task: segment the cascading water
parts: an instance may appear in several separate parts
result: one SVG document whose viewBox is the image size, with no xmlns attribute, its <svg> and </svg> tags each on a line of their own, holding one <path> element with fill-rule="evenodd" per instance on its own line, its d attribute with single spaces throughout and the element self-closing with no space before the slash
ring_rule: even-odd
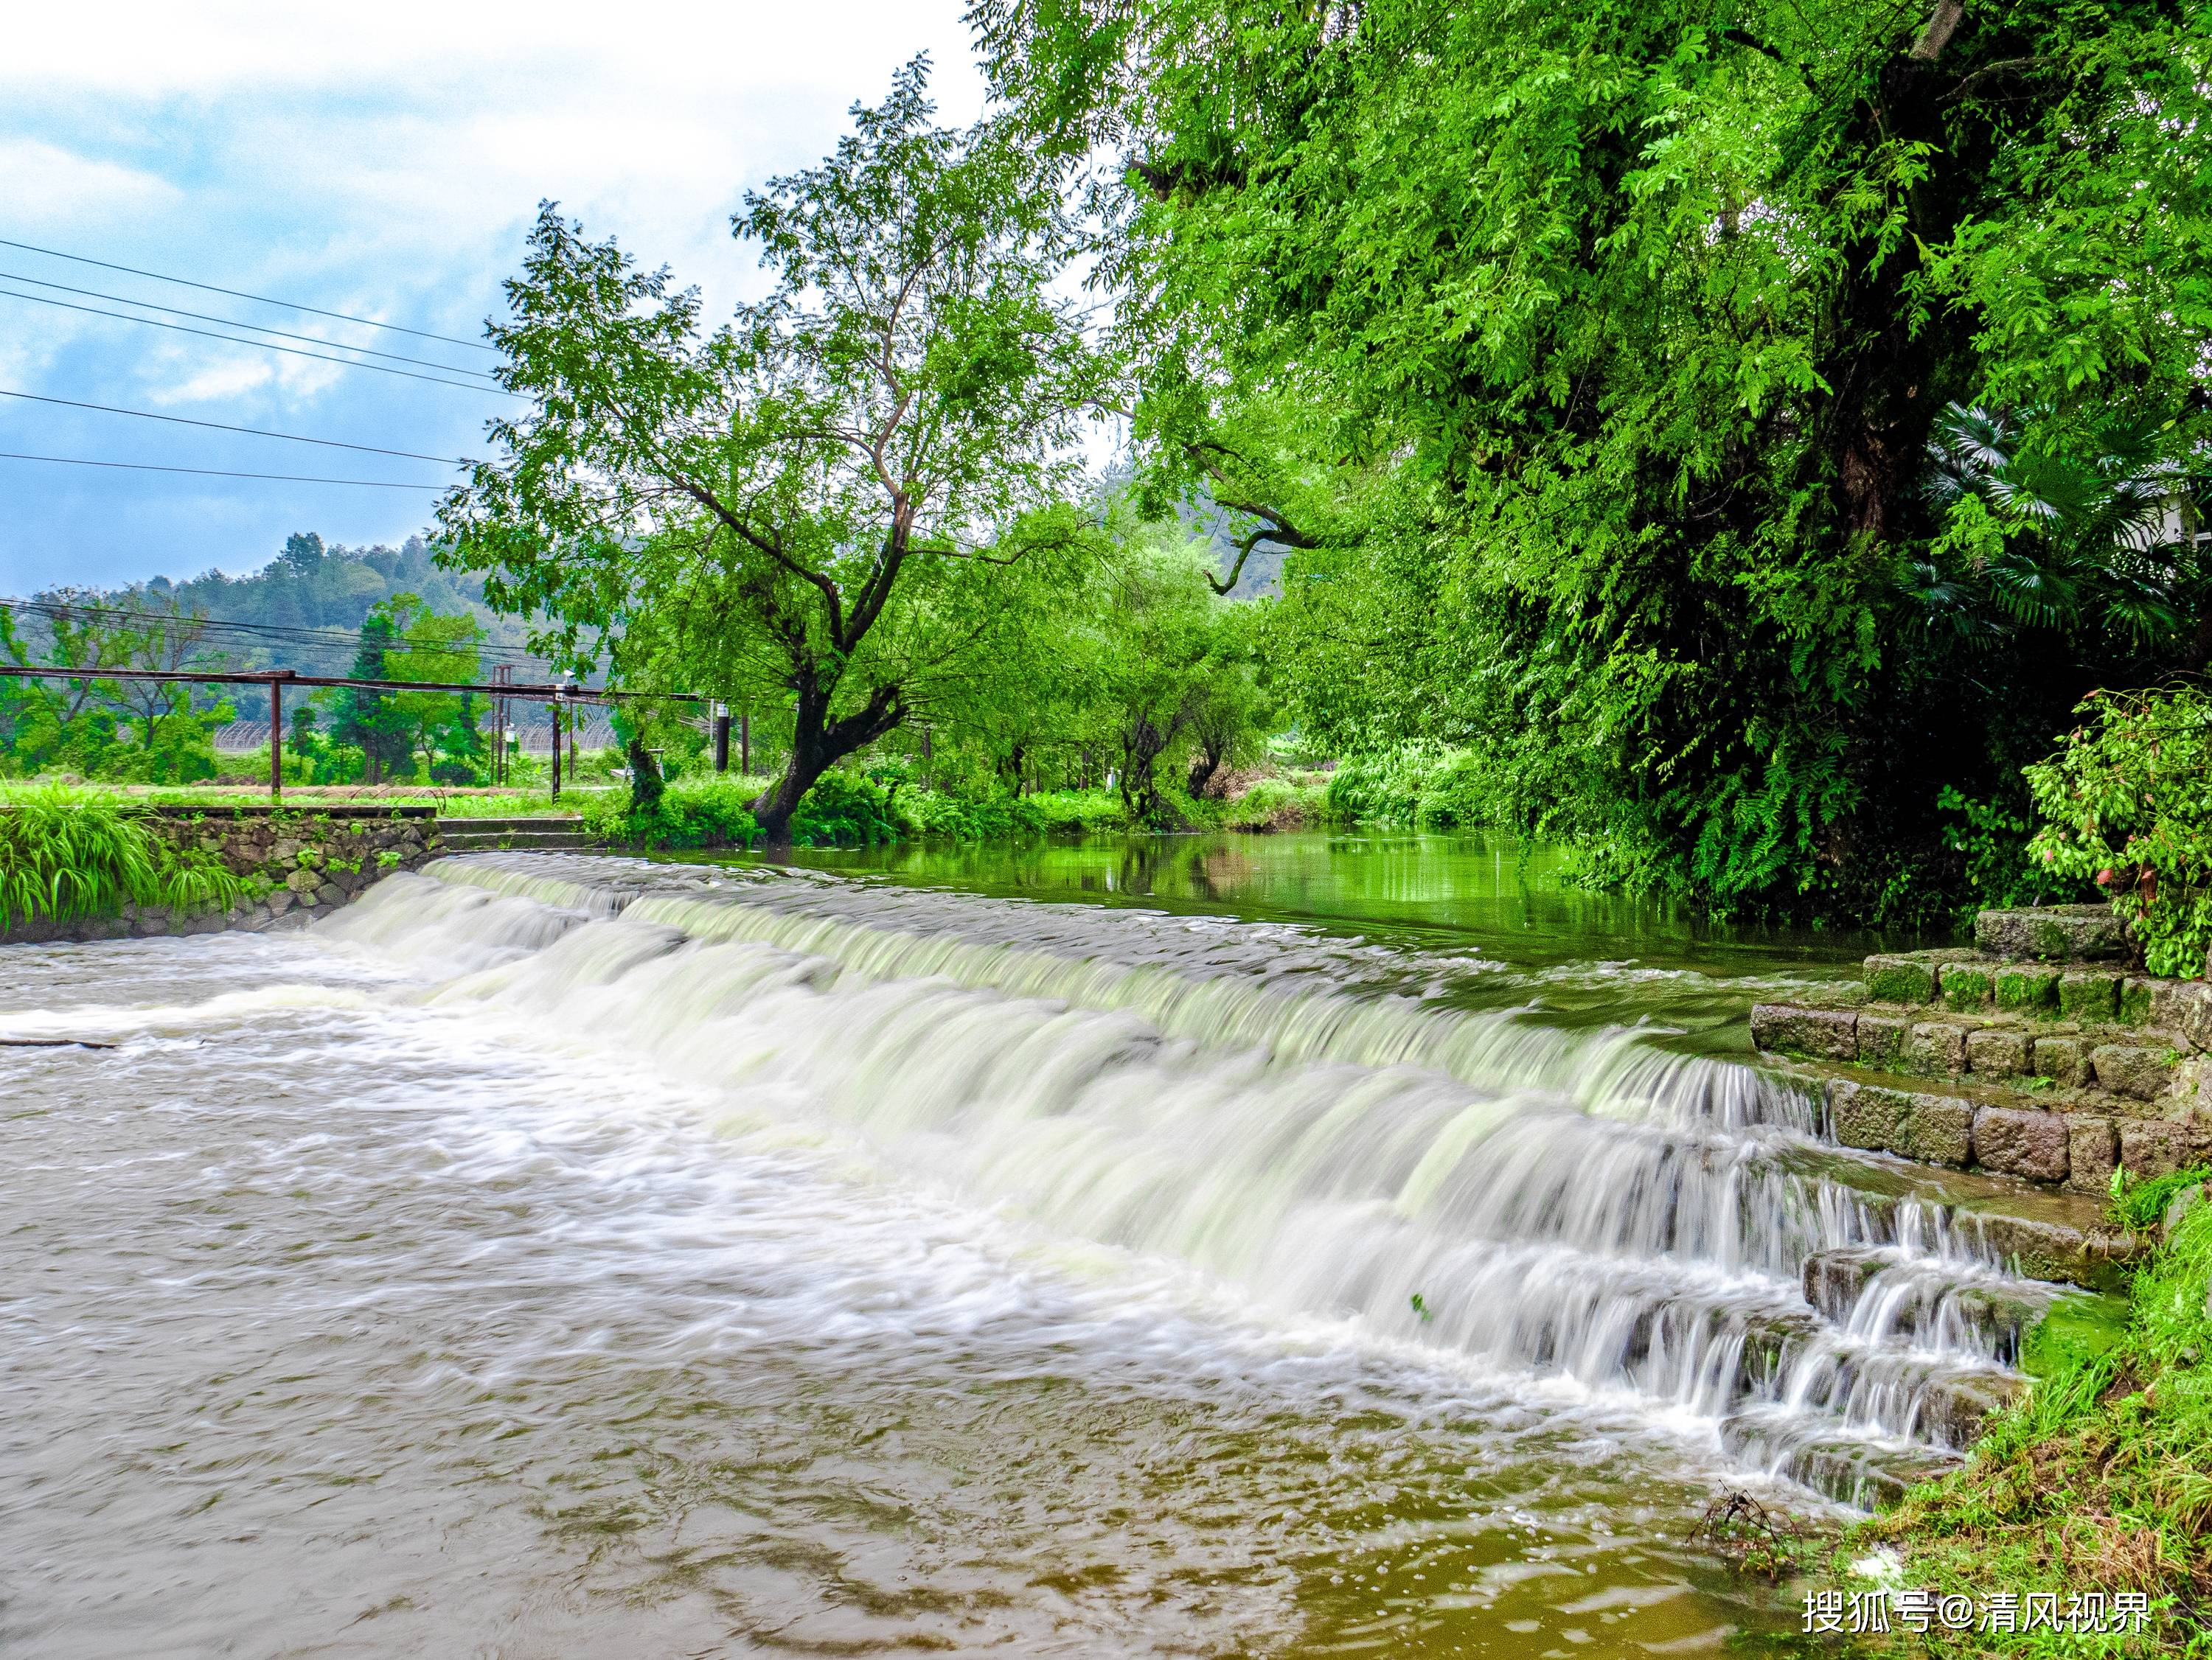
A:
<svg viewBox="0 0 2212 1660">
<path fill-rule="evenodd" d="M 1722 1485 L 1863 1496 L 1942 1462 L 2010 1381 L 2021 1329 L 2052 1293 L 2007 1275 L 1939 1185 L 1828 1147 L 1814 1099 L 1727 1061 L 1680 1052 L 1698 1021 L 1740 1022 L 1746 984 L 1551 941 L 1522 960 L 1442 932 L 1380 942 L 1283 919 L 1023 901 L 811 875 L 573 857 L 459 859 L 386 881 L 311 933 L 16 948 L 0 953 L 0 1034 L 112 1046 L 1 1049 L 0 1651 L 75 1660 L 130 1654 L 490 1655 L 967 1651 L 1079 1657 L 1393 1651 L 1526 1657 L 1721 1651 L 1743 1626 L 1799 1622 L 1682 1542 Z"/>
<path fill-rule="evenodd" d="M 1065 1234 L 1189 1265 L 1284 1310 L 1358 1320 L 1377 1331 L 1688 1413 L 1753 1464 L 1864 1501 L 1891 1471 L 1922 1473 L 1956 1445 L 1960 1414 L 2002 1399 L 2021 1314 L 2047 1297 L 1959 1239 L 1938 1203 L 1909 1197 L 1879 1203 L 1841 1180 L 1791 1167 L 1819 1139 L 1815 1101 L 1746 1067 L 1665 1053 L 1632 1028 L 1565 1033 L 1509 1012 L 1471 1014 L 1219 966 L 1218 942 L 1182 925 L 1124 915 L 1102 954 L 1077 956 L 1025 942 L 1033 932 L 939 897 L 918 928 L 911 900 L 887 900 L 891 927 L 869 920 L 869 893 L 818 880 L 742 883 L 714 894 L 602 887 L 493 860 L 453 862 L 381 889 L 339 927 L 361 937 L 438 937 L 459 912 L 522 954 L 441 994 L 447 999 L 524 1007 L 703 1085 L 776 1084 L 799 1111 L 971 1202 L 1009 1207 Z M 1869 1271 L 1829 1307 L 1808 1304 L 1807 1264 L 1863 1260 Z M 558 942 L 544 945 L 544 913 L 504 909 L 534 900 L 575 918 Z"/>
</svg>

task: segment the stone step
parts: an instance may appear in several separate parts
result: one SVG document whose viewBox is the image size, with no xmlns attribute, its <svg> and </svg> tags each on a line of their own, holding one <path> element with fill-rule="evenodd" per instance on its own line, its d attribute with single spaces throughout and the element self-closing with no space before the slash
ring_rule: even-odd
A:
<svg viewBox="0 0 2212 1660">
<path fill-rule="evenodd" d="M 441 833 L 448 834 L 459 830 L 481 829 L 576 828 L 581 826 L 581 815 L 574 814 L 548 814 L 532 815 L 491 816 L 451 816 L 440 819 L 437 827 Z"/>
<path fill-rule="evenodd" d="M 1881 1243 L 1908 1243 L 1929 1254 L 1952 1253 L 2026 1278 L 2104 1291 L 2122 1288 L 2150 1242 L 2111 1227 L 2103 1197 L 2055 1190 L 1988 1172 L 1949 1169 L 1839 1147 L 1801 1145 L 1778 1151 L 1777 1162 L 1808 1180 L 1830 1182 L 1864 1208 Z"/>
<path fill-rule="evenodd" d="M 1722 1425 L 1723 1445 L 1735 1456 L 1863 1509 L 1880 1509 L 1893 1504 L 1911 1487 L 1948 1473 L 1962 1462 L 1961 1455 L 1948 1449 L 1901 1441 L 1870 1440 L 1837 1421 L 1762 1403 L 1730 1415 Z"/>
<path fill-rule="evenodd" d="M 500 849 L 520 851 L 568 851 L 595 848 L 599 845 L 580 831 L 514 831 L 471 832 L 440 837 L 439 851 L 448 853 Z"/>
<path fill-rule="evenodd" d="M 2018 1364 L 2025 1335 L 2040 1322 L 2059 1299 L 2057 1290 L 2001 1275 L 1977 1264 L 1911 1255 L 1893 1247 L 1853 1246 L 1816 1252 L 1803 1265 L 1803 1287 L 1808 1303 L 1837 1326 L 1877 1340 L 1897 1339 L 1922 1348 L 1976 1354 L 2004 1366 Z"/>
</svg>

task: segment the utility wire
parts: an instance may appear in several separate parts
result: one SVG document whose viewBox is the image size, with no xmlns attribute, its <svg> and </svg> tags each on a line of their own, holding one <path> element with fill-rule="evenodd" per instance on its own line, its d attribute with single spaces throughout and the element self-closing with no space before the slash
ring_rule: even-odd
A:
<svg viewBox="0 0 2212 1660">
<path fill-rule="evenodd" d="M 93 619 L 112 622 L 178 625 L 188 623 L 211 632 L 220 631 L 311 647 L 351 648 L 358 644 L 357 632 L 344 627 L 254 623 L 56 601 L 0 598 L 0 609 L 61 620 Z M 484 642 L 480 651 L 522 663 L 548 662 L 522 647 Z"/>
<path fill-rule="evenodd" d="M 477 464 L 467 459 L 404 451 L 227 424 L 0 389 L 0 397 L 15 398 L 65 407 L 115 414 L 183 425 L 373 454 L 466 466 Z"/>
<path fill-rule="evenodd" d="M 70 261 L 137 276 L 299 312 L 458 345 L 481 351 L 494 353 L 496 349 L 477 342 L 420 330 L 234 290 L 0 238 L 0 245 L 33 251 Z"/>
<path fill-rule="evenodd" d="M 441 491 L 449 487 L 436 484 L 410 483 L 270 474 L 63 457 L 15 452 L 0 452 L 0 459 L 14 459 L 109 469 L 278 482 L 308 482 L 390 489 Z"/>
<path fill-rule="evenodd" d="M 308 344 L 325 346 L 392 362 L 410 364 L 459 375 L 489 378 L 489 372 L 470 370 L 438 360 L 419 359 L 284 331 L 218 315 L 205 314 L 38 279 L 11 271 L 0 271 L 0 279 L 25 282 L 37 287 L 206 322 Z"/>
<path fill-rule="evenodd" d="M 81 312 L 256 348 L 469 391 L 511 397 L 520 396 L 492 385 L 447 379 L 404 370 L 249 339 L 124 312 L 116 312 L 43 296 L 0 288 L 0 294 Z"/>
</svg>

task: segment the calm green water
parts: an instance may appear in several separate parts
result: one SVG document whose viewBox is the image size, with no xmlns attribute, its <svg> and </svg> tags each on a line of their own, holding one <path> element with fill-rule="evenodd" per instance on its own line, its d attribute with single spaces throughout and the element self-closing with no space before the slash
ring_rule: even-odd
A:
<svg viewBox="0 0 2212 1660">
<path fill-rule="evenodd" d="M 1303 928 L 1322 938 L 1374 947 L 1376 982 L 1468 1009 L 1526 1005 L 1572 1025 L 1640 1019 L 1683 1030 L 1693 1049 L 1728 1052 L 1747 1047 L 1741 1019 L 1752 1000 L 1806 981 L 1851 977 L 1863 956 L 1886 942 L 1860 935 L 1714 924 L 1677 904 L 1588 892 L 1565 881 L 1561 851 L 1502 837 L 1315 832 L 1272 835 L 1105 836 L 1010 845 L 910 845 L 862 850 L 798 850 L 793 862 L 806 867 L 874 877 L 896 887 L 952 890 L 1033 901 L 1134 908 Z"/>
</svg>

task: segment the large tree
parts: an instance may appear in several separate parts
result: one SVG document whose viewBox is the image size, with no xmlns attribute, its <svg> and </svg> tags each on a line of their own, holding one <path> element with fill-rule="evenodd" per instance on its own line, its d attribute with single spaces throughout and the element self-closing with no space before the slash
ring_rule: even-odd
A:
<svg viewBox="0 0 2212 1660">
<path fill-rule="evenodd" d="M 826 767 L 890 732 L 990 639 L 1008 582 L 1033 585 L 1034 568 L 1082 544 L 1086 526 L 1067 508 L 1081 476 L 1080 419 L 1109 390 L 1109 362 L 1091 341 L 1085 311 L 1058 287 L 1073 242 L 1060 167 L 1002 126 L 938 127 L 917 58 L 822 164 L 748 193 L 732 226 L 774 276 L 772 292 L 702 334 L 699 297 L 544 207 L 521 276 L 507 285 L 514 320 L 490 331 L 506 359 L 499 378 L 532 409 L 493 427 L 497 451 L 441 508 L 452 563 L 484 571 L 493 603 L 556 619 L 544 645 L 576 661 L 604 648 L 631 686 L 789 701 L 793 734 L 787 768 L 753 809 L 771 845 L 787 839 L 793 809 Z"/>
<path fill-rule="evenodd" d="M 1608 836 L 1649 874 L 1712 898 L 1866 913 L 1913 889 L 1942 854 L 1935 805 L 1943 785 L 2011 789 L 2085 688 L 2202 664 L 2206 589 L 2186 536 L 2151 550 L 2149 580 L 2172 625 L 2124 634 L 1984 606 L 1994 626 L 1961 633 L 1956 594 L 1984 587 L 1995 530 L 1932 475 L 1936 421 L 1951 404 L 1999 411 L 2046 473 L 2108 474 L 2116 457 L 2181 483 L 2212 436 L 2202 374 L 2212 335 L 2212 51 L 2196 0 L 980 0 L 975 9 L 997 82 L 1047 142 L 1097 157 L 1103 259 L 1147 364 L 1138 429 L 1158 485 L 1243 505 L 1243 525 L 1291 548 L 1281 620 L 1295 631 L 1293 702 L 1310 728 L 1364 742 L 1395 724 L 1507 757 L 1533 809 Z M 1333 470 L 1360 524 L 1312 506 L 1314 470 Z M 1253 421 L 1290 397 L 1300 419 Z"/>
</svg>

